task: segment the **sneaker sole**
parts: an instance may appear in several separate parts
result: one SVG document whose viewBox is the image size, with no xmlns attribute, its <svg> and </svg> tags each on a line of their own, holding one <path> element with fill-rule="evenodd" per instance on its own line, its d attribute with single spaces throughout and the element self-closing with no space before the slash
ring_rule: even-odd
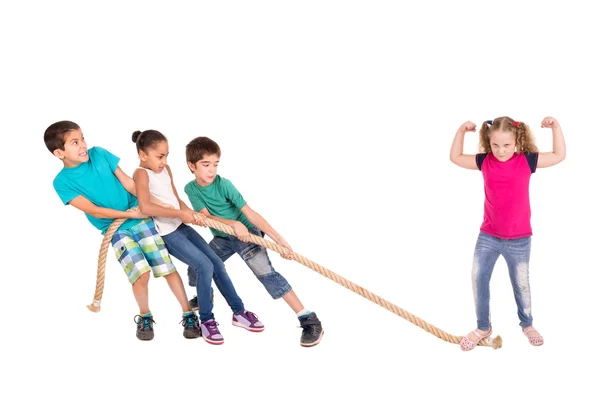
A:
<svg viewBox="0 0 600 400">
<path fill-rule="evenodd" d="M 318 339 L 315 341 L 311 343 L 306 344 L 302 343 L 299 344 L 303 347 L 311 347 L 315 346 L 320 343 L 321 340 L 323 336 L 324 332 L 324 330 L 322 330 L 320 335 Z"/>
<path fill-rule="evenodd" d="M 232 321 L 232 325 L 238 327 L 243 328 L 251 332 L 260 332 L 264 331 L 265 327 L 259 328 L 252 328 L 248 327 L 243 324 L 238 322 Z"/>
<path fill-rule="evenodd" d="M 192 333 L 188 333 L 184 332 L 183 335 L 186 339 L 195 339 L 201 337 L 202 337 L 201 333 L 196 334 Z"/>
<path fill-rule="evenodd" d="M 215 341 L 208 339 L 204 337 L 203 337 L 206 342 L 212 345 L 222 345 L 224 342 L 224 340 L 219 341 Z"/>
</svg>

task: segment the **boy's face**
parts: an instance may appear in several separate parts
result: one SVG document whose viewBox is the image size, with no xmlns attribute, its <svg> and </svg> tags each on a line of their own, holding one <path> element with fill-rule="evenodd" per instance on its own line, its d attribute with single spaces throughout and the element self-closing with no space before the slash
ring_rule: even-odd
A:
<svg viewBox="0 0 600 400">
<path fill-rule="evenodd" d="M 509 131 L 501 131 L 497 130 L 490 134 L 490 143 L 493 155 L 500 161 L 504 162 L 510 159 L 514 154 L 516 149 L 515 134 Z"/>
<path fill-rule="evenodd" d="M 215 154 L 211 155 L 206 155 L 200 160 L 193 164 L 189 162 L 188 163 L 189 168 L 192 170 L 196 178 L 196 182 L 201 186 L 207 186 L 211 184 L 214 180 L 217 174 L 217 170 L 220 158 L 218 155 Z"/>
<path fill-rule="evenodd" d="M 84 139 L 83 134 L 80 129 L 69 131 L 65 136 L 64 150 L 57 149 L 52 153 L 57 157 L 63 161 L 66 168 L 75 167 L 89 160 L 86 143 Z"/>
</svg>

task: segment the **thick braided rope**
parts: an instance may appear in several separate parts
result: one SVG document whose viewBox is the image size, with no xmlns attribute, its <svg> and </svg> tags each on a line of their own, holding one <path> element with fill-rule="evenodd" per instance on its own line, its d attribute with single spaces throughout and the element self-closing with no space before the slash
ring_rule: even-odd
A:
<svg viewBox="0 0 600 400">
<path fill-rule="evenodd" d="M 403 309 L 341 276 L 295 252 L 292 258 L 298 262 L 382 307 L 421 328 L 444 341 L 455 344 L 460 343 L 462 337 L 451 335 Z M 117 228 L 126 220 L 117 218 L 110 226 L 103 239 L 99 255 L 96 290 L 93 303 L 87 308 L 96 313 L 100 310 L 100 303 L 104 286 L 104 280 L 107 248 Z M 249 234 L 250 241 L 281 254 L 286 254 L 288 250 L 273 242 L 256 235 Z M 210 227 L 231 235 L 235 235 L 233 228 L 215 220 L 203 218 L 203 222 Z M 502 345 L 501 336 L 482 339 L 477 345 L 491 347 L 498 350 Z"/>
<path fill-rule="evenodd" d="M 108 248 L 115 233 L 118 229 L 127 219 L 115 219 L 111 224 L 105 233 L 101 245 L 99 253 L 96 286 L 93 302 L 86 307 L 93 312 L 99 312 L 100 310 L 102 297 L 104 288 L 106 259 Z M 136 207 L 127 211 L 138 209 Z"/>
<path fill-rule="evenodd" d="M 450 343 L 459 344 L 463 336 L 455 336 L 447 333 L 388 301 L 339 275 L 311 260 L 295 252 L 294 251 L 293 259 L 311 269 L 369 300 L 391 312 L 403 318 L 439 338 Z M 250 234 L 250 241 L 254 243 L 270 249 L 281 254 L 285 254 L 289 251 L 281 246 L 271 241 L 266 240 L 262 237 Z M 234 229 L 220 222 L 211 219 L 203 218 L 203 222 L 208 226 L 229 234 L 234 236 Z M 478 344 L 482 346 L 487 346 L 496 349 L 502 347 L 502 340 L 500 336 L 482 339 Z"/>
</svg>

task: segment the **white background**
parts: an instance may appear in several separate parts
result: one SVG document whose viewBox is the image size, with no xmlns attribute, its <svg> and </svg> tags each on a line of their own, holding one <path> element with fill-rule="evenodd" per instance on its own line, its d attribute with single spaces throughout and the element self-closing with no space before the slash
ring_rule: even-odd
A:
<svg viewBox="0 0 600 400">
<path fill-rule="evenodd" d="M 583 2 L 501 2 L 493 6 L 474 1 L 433 2 L 354 1 L 162 2 L 53 2 L 3 4 L 0 9 L 1 65 L 0 85 L 3 152 L 3 272 L 0 279 L 2 399 L 25 399 L 49 396 L 66 399 L 262 398 L 267 399 L 352 398 L 542 398 L 553 394 L 563 398 L 598 398 L 597 374 L 598 286 L 597 229 L 599 221 L 597 179 L 599 65 L 596 56 L 600 32 L 594 12 Z M 130 135 L 134 130 L 158 129 L 170 139 L 170 163 L 179 191 L 193 177 L 185 168 L 184 145 L 195 136 L 210 136 L 222 146 L 220 174 L 232 180 L 248 201 L 302 254 L 453 335 L 463 335 L 475 327 L 470 278 L 471 258 L 484 208 L 481 173 L 457 168 L 447 158 L 456 128 L 467 119 L 477 123 L 506 114 L 531 125 L 541 151 L 551 150 L 551 130 L 538 127 L 544 116 L 553 115 L 563 126 L 569 154 L 563 164 L 537 172 L 531 182 L 533 241 L 530 272 L 535 323 L 547 341 L 540 349 L 530 346 L 520 330 L 505 263 L 500 258 L 492 279 L 492 316 L 494 331 L 504 339 L 503 349 L 478 348 L 468 354 L 301 265 L 272 255 L 275 267 L 287 277 L 306 306 L 319 314 L 326 332 L 319 347 L 301 349 L 296 317 L 282 300 L 273 301 L 238 257 L 226 265 L 247 307 L 257 313 L 268 329 L 258 335 L 230 326 L 230 311 L 219 294 L 214 311 L 225 339 L 224 346 L 210 346 L 202 340 L 186 341 L 181 335 L 180 308 L 162 280 L 151 280 L 151 306 L 157 322 L 155 340 L 142 343 L 135 338 L 135 302 L 120 266 L 109 253 L 102 311 L 95 315 L 84 307 L 93 299 L 100 235 L 76 209 L 62 205 L 51 184 L 62 165 L 45 148 L 41 135 L 49 124 L 66 118 L 80 124 L 90 145 L 103 146 L 122 158 L 121 167 L 131 175 L 138 162 Z M 470 153 L 477 151 L 477 135 L 468 133 L 465 148 Z M 198 228 L 207 241 L 212 237 L 207 229 Z"/>
</svg>

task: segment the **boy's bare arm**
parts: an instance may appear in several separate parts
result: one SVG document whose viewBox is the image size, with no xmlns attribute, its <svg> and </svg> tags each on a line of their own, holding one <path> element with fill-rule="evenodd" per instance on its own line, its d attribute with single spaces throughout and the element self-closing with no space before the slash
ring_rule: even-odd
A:
<svg viewBox="0 0 600 400">
<path fill-rule="evenodd" d="M 254 225 L 260 230 L 266 234 L 271 238 L 278 244 L 283 247 L 289 250 L 289 251 L 286 255 L 282 254 L 282 258 L 283 257 L 287 259 L 292 259 L 293 251 L 291 247 L 283 237 L 258 213 L 252 209 L 246 204 L 241 210 L 248 220 L 248 221 Z"/>
<path fill-rule="evenodd" d="M 131 178 L 125 173 L 124 173 L 119 166 L 115 171 L 115 175 L 124 188 L 132 195 L 137 197 L 135 183 L 135 181 Z M 168 208 L 172 208 L 171 206 L 163 204 L 162 202 L 153 196 L 150 196 L 152 202 L 160 206 Z"/>
<path fill-rule="evenodd" d="M 212 215 L 207 209 L 208 208 L 204 208 L 198 212 L 207 218 L 220 222 L 232 228 L 233 228 L 235 236 L 239 238 L 242 242 L 248 242 L 250 239 L 250 235 L 248 230 L 245 225 L 240 222 L 235 220 L 231 220 L 216 216 Z"/>
<path fill-rule="evenodd" d="M 121 168 L 117 166 L 117 167 L 114 174 L 122 185 L 128 192 L 134 196 L 136 196 L 136 190 L 135 183 L 133 179 L 123 172 Z"/>
<path fill-rule="evenodd" d="M 80 195 L 69 202 L 69 204 L 82 211 L 97 218 L 105 218 L 116 219 L 120 218 L 131 219 L 138 219 L 144 218 L 148 217 L 138 210 L 130 211 L 121 211 L 108 208 L 98 207 L 86 198 Z"/>
</svg>

